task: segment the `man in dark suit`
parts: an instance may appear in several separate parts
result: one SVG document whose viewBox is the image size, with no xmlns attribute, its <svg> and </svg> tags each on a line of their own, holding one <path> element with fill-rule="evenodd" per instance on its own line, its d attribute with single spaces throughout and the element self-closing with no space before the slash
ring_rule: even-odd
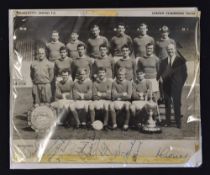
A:
<svg viewBox="0 0 210 175">
<path fill-rule="evenodd" d="M 166 113 L 166 121 L 165 125 L 168 126 L 171 124 L 171 104 L 173 103 L 174 110 L 175 114 L 175 119 L 177 127 L 177 128 L 181 128 L 181 99 L 182 89 L 187 77 L 187 73 L 186 62 L 184 58 L 176 55 L 176 46 L 173 44 L 169 44 L 167 47 L 168 57 L 164 59 L 160 62 L 159 72 L 158 73 L 157 78 L 162 84 L 163 82 L 163 88 L 165 101 Z"/>
</svg>

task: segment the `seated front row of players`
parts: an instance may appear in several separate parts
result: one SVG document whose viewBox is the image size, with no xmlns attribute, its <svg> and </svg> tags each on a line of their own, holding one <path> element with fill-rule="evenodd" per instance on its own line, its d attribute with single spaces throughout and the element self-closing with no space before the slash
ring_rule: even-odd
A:
<svg viewBox="0 0 210 175">
<path fill-rule="evenodd" d="M 103 119 L 104 129 L 108 129 L 109 119 L 109 110 L 111 113 L 111 122 L 112 126 L 109 127 L 112 129 L 116 129 L 117 127 L 116 112 L 124 110 L 126 111 L 125 115 L 125 119 L 123 121 L 123 130 L 127 131 L 129 127 L 130 115 L 132 116 L 132 121 L 141 121 L 137 118 L 142 116 L 136 116 L 136 111 L 142 110 L 145 105 L 152 99 L 152 85 L 150 81 L 144 79 L 144 72 L 137 72 L 137 81 L 132 83 L 131 81 L 126 80 L 125 76 L 126 74 L 126 69 L 122 68 L 118 68 L 116 80 L 112 81 L 106 77 L 106 68 L 100 67 L 97 73 L 97 80 L 93 83 L 87 76 L 87 69 L 79 69 L 77 73 L 78 73 L 78 78 L 74 83 L 69 77 L 69 73 L 67 69 L 62 71 L 62 80 L 57 83 L 56 92 L 56 97 L 57 101 L 51 104 L 57 109 L 58 113 L 58 121 L 60 121 L 63 113 L 67 112 L 69 117 L 70 112 L 74 118 L 76 123 L 75 127 L 77 128 L 86 126 L 88 120 L 87 116 L 90 115 L 90 123 L 92 124 L 95 120 L 95 110 L 102 110 L 104 115 Z M 83 110 L 86 115 L 82 115 L 82 120 L 78 114 L 78 110 Z M 69 120 L 67 117 L 67 124 L 69 127 Z"/>
</svg>

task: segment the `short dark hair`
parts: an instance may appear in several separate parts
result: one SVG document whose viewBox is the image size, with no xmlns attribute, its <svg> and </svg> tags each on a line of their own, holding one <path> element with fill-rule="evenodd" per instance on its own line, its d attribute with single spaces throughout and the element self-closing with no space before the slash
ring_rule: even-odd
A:
<svg viewBox="0 0 210 175">
<path fill-rule="evenodd" d="M 59 49 L 60 53 L 62 50 L 66 50 L 66 53 L 68 51 L 66 47 L 64 46 L 63 46 Z"/>
<path fill-rule="evenodd" d="M 97 71 L 97 72 L 101 71 L 105 71 L 106 73 L 106 68 L 104 67 L 99 67 Z"/>
<path fill-rule="evenodd" d="M 122 26 L 126 27 L 125 23 L 123 22 L 119 22 L 117 25 L 117 27 Z"/>
<path fill-rule="evenodd" d="M 120 67 L 117 71 L 117 74 L 122 73 L 120 72 L 126 73 L 126 69 L 124 67 Z"/>
<path fill-rule="evenodd" d="M 86 45 L 82 43 L 80 43 L 79 45 L 78 43 L 77 49 L 80 47 L 84 47 L 84 49 L 86 49 Z"/>
<path fill-rule="evenodd" d="M 47 51 L 45 47 L 37 47 L 37 50 L 36 50 L 38 53 L 39 49 L 43 49 L 45 52 L 46 54 L 47 52 Z"/>
<path fill-rule="evenodd" d="M 143 23 L 140 23 L 139 27 L 145 26 L 148 27 L 147 24 Z"/>
<path fill-rule="evenodd" d="M 100 27 L 98 25 L 94 24 L 92 26 L 91 24 L 90 30 L 94 29 L 92 28 L 96 28 L 100 29 Z"/>
<path fill-rule="evenodd" d="M 70 35 L 72 35 L 74 33 L 78 35 L 79 35 L 78 32 L 79 31 L 73 30 Z"/>
<path fill-rule="evenodd" d="M 99 46 L 99 50 L 101 47 L 105 47 L 108 48 L 107 44 L 102 44 Z"/>
<path fill-rule="evenodd" d="M 150 46 L 154 46 L 154 44 L 153 43 L 149 43 L 145 45 L 147 46 L 146 47 Z"/>
<path fill-rule="evenodd" d="M 125 48 L 129 48 L 127 49 L 131 50 L 129 46 L 126 44 L 122 46 L 121 49 L 121 50 Z"/>
<path fill-rule="evenodd" d="M 58 34 L 60 33 L 56 30 L 53 30 L 52 33 L 58 33 Z"/>
<path fill-rule="evenodd" d="M 66 68 L 62 70 L 61 73 L 62 74 L 68 72 L 69 75 L 70 73 L 70 69 Z"/>
<path fill-rule="evenodd" d="M 79 68 L 77 71 L 77 74 L 81 74 L 84 70 L 85 73 L 87 73 L 87 69 L 83 68 Z"/>
<path fill-rule="evenodd" d="M 169 26 L 163 25 L 160 29 L 161 32 L 164 33 L 169 33 L 170 31 L 171 30 L 167 27 Z"/>
<path fill-rule="evenodd" d="M 136 75 L 137 74 L 141 73 L 139 74 L 145 74 L 141 69 L 137 69 L 136 71 Z"/>
</svg>

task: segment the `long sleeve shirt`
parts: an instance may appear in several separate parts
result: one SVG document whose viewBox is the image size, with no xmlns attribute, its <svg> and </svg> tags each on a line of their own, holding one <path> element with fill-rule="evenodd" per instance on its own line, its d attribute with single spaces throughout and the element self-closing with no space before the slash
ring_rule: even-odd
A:
<svg viewBox="0 0 210 175">
<path fill-rule="evenodd" d="M 116 64 L 115 65 L 115 77 L 117 74 L 117 72 L 119 68 L 125 68 L 126 70 L 126 75 L 125 75 L 127 80 L 135 80 L 136 76 L 136 63 L 134 59 L 128 58 L 130 59 L 122 59 L 118 60 Z"/>
<path fill-rule="evenodd" d="M 173 39 L 170 38 L 166 39 L 161 39 L 156 42 L 156 53 L 159 59 L 160 58 L 161 60 L 166 58 L 168 55 L 167 50 L 167 46 L 170 44 L 174 44 L 176 45 L 175 41 Z"/>
<path fill-rule="evenodd" d="M 115 80 L 112 85 L 112 100 L 115 100 L 126 101 L 131 99 L 132 91 L 132 83 L 130 81 L 126 80 L 125 80 L 121 82 L 117 82 L 119 81 Z M 127 93 L 127 95 L 123 95 L 123 93 Z"/>
<path fill-rule="evenodd" d="M 65 45 L 61 42 L 60 41 L 56 42 L 50 41 L 52 42 L 47 43 L 46 46 L 48 50 L 49 54 L 49 59 L 50 61 L 54 61 L 60 58 L 60 48 Z"/>
<path fill-rule="evenodd" d="M 113 58 L 112 58 L 108 56 L 104 58 L 99 57 L 101 58 L 95 59 L 95 61 L 93 66 L 94 68 L 94 72 L 92 73 L 97 74 L 97 71 L 99 67 L 102 67 L 106 69 L 106 76 L 107 78 L 111 78 L 115 77 L 112 75 L 114 75 L 113 70 L 114 72 L 114 62 Z"/>
<path fill-rule="evenodd" d="M 139 93 L 144 93 L 142 94 L 146 95 L 151 98 L 152 89 L 152 85 L 151 81 L 150 81 L 146 79 L 145 79 L 141 81 L 137 81 L 134 83 L 133 84 L 132 99 L 135 100 L 141 100 L 141 96 L 140 98 Z"/>
<path fill-rule="evenodd" d="M 106 79 L 103 81 L 99 81 L 99 80 L 94 82 L 93 85 L 93 99 L 96 100 L 104 99 L 105 100 L 111 100 L 111 94 L 112 82 L 110 80 Z M 98 94 L 98 92 L 101 93 L 101 96 L 98 96 L 97 92 Z"/>
<path fill-rule="evenodd" d="M 98 58 L 100 55 L 99 46 L 103 44 L 107 46 L 108 47 L 109 47 L 109 43 L 107 38 L 103 36 L 101 36 L 97 38 L 89 38 L 87 42 L 87 51 L 89 56 L 94 58 Z"/>
<path fill-rule="evenodd" d="M 146 35 L 144 36 L 139 36 L 135 38 L 134 39 L 133 41 L 135 53 L 136 57 L 142 57 L 146 55 L 146 46 L 149 42 L 150 43 L 154 44 L 154 40 L 153 37 L 149 36 L 150 35 Z"/>
<path fill-rule="evenodd" d="M 92 81 L 90 80 L 86 80 L 88 79 L 84 80 L 83 82 L 77 81 L 74 83 L 73 90 L 73 96 L 74 100 L 92 100 Z M 84 95 L 84 98 L 80 98 L 82 97 L 78 94 L 81 93 Z"/>
<path fill-rule="evenodd" d="M 153 55 L 149 57 L 146 56 L 142 57 L 139 58 L 137 65 L 137 69 L 145 73 L 145 77 L 146 79 L 150 79 L 157 78 L 157 73 L 159 69 L 159 61 L 160 61 L 158 57 L 154 55 Z"/>
<path fill-rule="evenodd" d="M 122 56 L 122 54 L 121 49 L 123 45 L 128 45 L 131 50 L 132 48 L 132 41 L 131 37 L 125 34 L 124 35 L 116 36 L 114 36 L 111 40 L 110 45 L 111 45 L 110 49 L 111 47 L 111 52 L 113 56 Z M 131 51 L 132 53 L 132 50 Z"/>
<path fill-rule="evenodd" d="M 73 61 L 71 58 L 67 57 L 65 59 L 61 59 L 61 58 L 55 61 L 54 72 L 55 72 L 55 76 L 60 76 L 63 70 L 68 69 L 70 73 L 72 72 L 71 67 L 71 65 Z"/>
<path fill-rule="evenodd" d="M 69 41 L 71 42 L 67 43 L 66 48 L 67 48 L 69 53 L 69 57 L 74 59 L 79 57 L 79 56 L 78 52 L 77 47 L 79 44 L 83 44 L 84 46 L 84 42 L 83 42 L 79 40 L 78 40 L 75 42 Z"/>
<path fill-rule="evenodd" d="M 49 62 L 45 57 L 45 59 L 41 61 L 37 60 L 33 61 L 30 67 L 30 73 L 31 79 L 34 84 L 44 84 L 51 83 L 52 79 L 53 81 L 54 75 L 54 67 L 53 63 Z"/>
<path fill-rule="evenodd" d="M 55 95 L 56 99 L 63 99 L 63 94 L 66 94 L 66 98 L 70 100 L 74 99 L 73 98 L 72 93 L 73 85 L 73 81 L 68 79 L 66 82 L 62 81 L 62 80 L 58 82 L 56 86 L 56 90 Z"/>
<path fill-rule="evenodd" d="M 78 69 L 85 69 L 87 70 L 87 74 L 90 75 L 91 75 L 92 71 L 92 67 L 93 61 L 90 57 L 86 56 L 82 57 L 83 58 L 79 57 L 73 60 L 72 65 L 72 76 L 74 80 L 76 77 L 76 76 Z"/>
</svg>

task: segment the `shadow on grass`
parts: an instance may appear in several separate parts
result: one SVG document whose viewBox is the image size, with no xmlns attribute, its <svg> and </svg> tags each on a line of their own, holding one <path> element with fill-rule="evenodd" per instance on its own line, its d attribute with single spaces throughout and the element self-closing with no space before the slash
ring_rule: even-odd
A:
<svg viewBox="0 0 210 175">
<path fill-rule="evenodd" d="M 28 115 L 26 111 L 25 113 L 24 113 L 20 115 L 16 115 L 15 118 L 20 120 L 27 121 L 27 115 Z"/>
<path fill-rule="evenodd" d="M 30 127 L 26 127 L 21 129 L 24 131 L 33 132 L 35 131 Z"/>
</svg>

